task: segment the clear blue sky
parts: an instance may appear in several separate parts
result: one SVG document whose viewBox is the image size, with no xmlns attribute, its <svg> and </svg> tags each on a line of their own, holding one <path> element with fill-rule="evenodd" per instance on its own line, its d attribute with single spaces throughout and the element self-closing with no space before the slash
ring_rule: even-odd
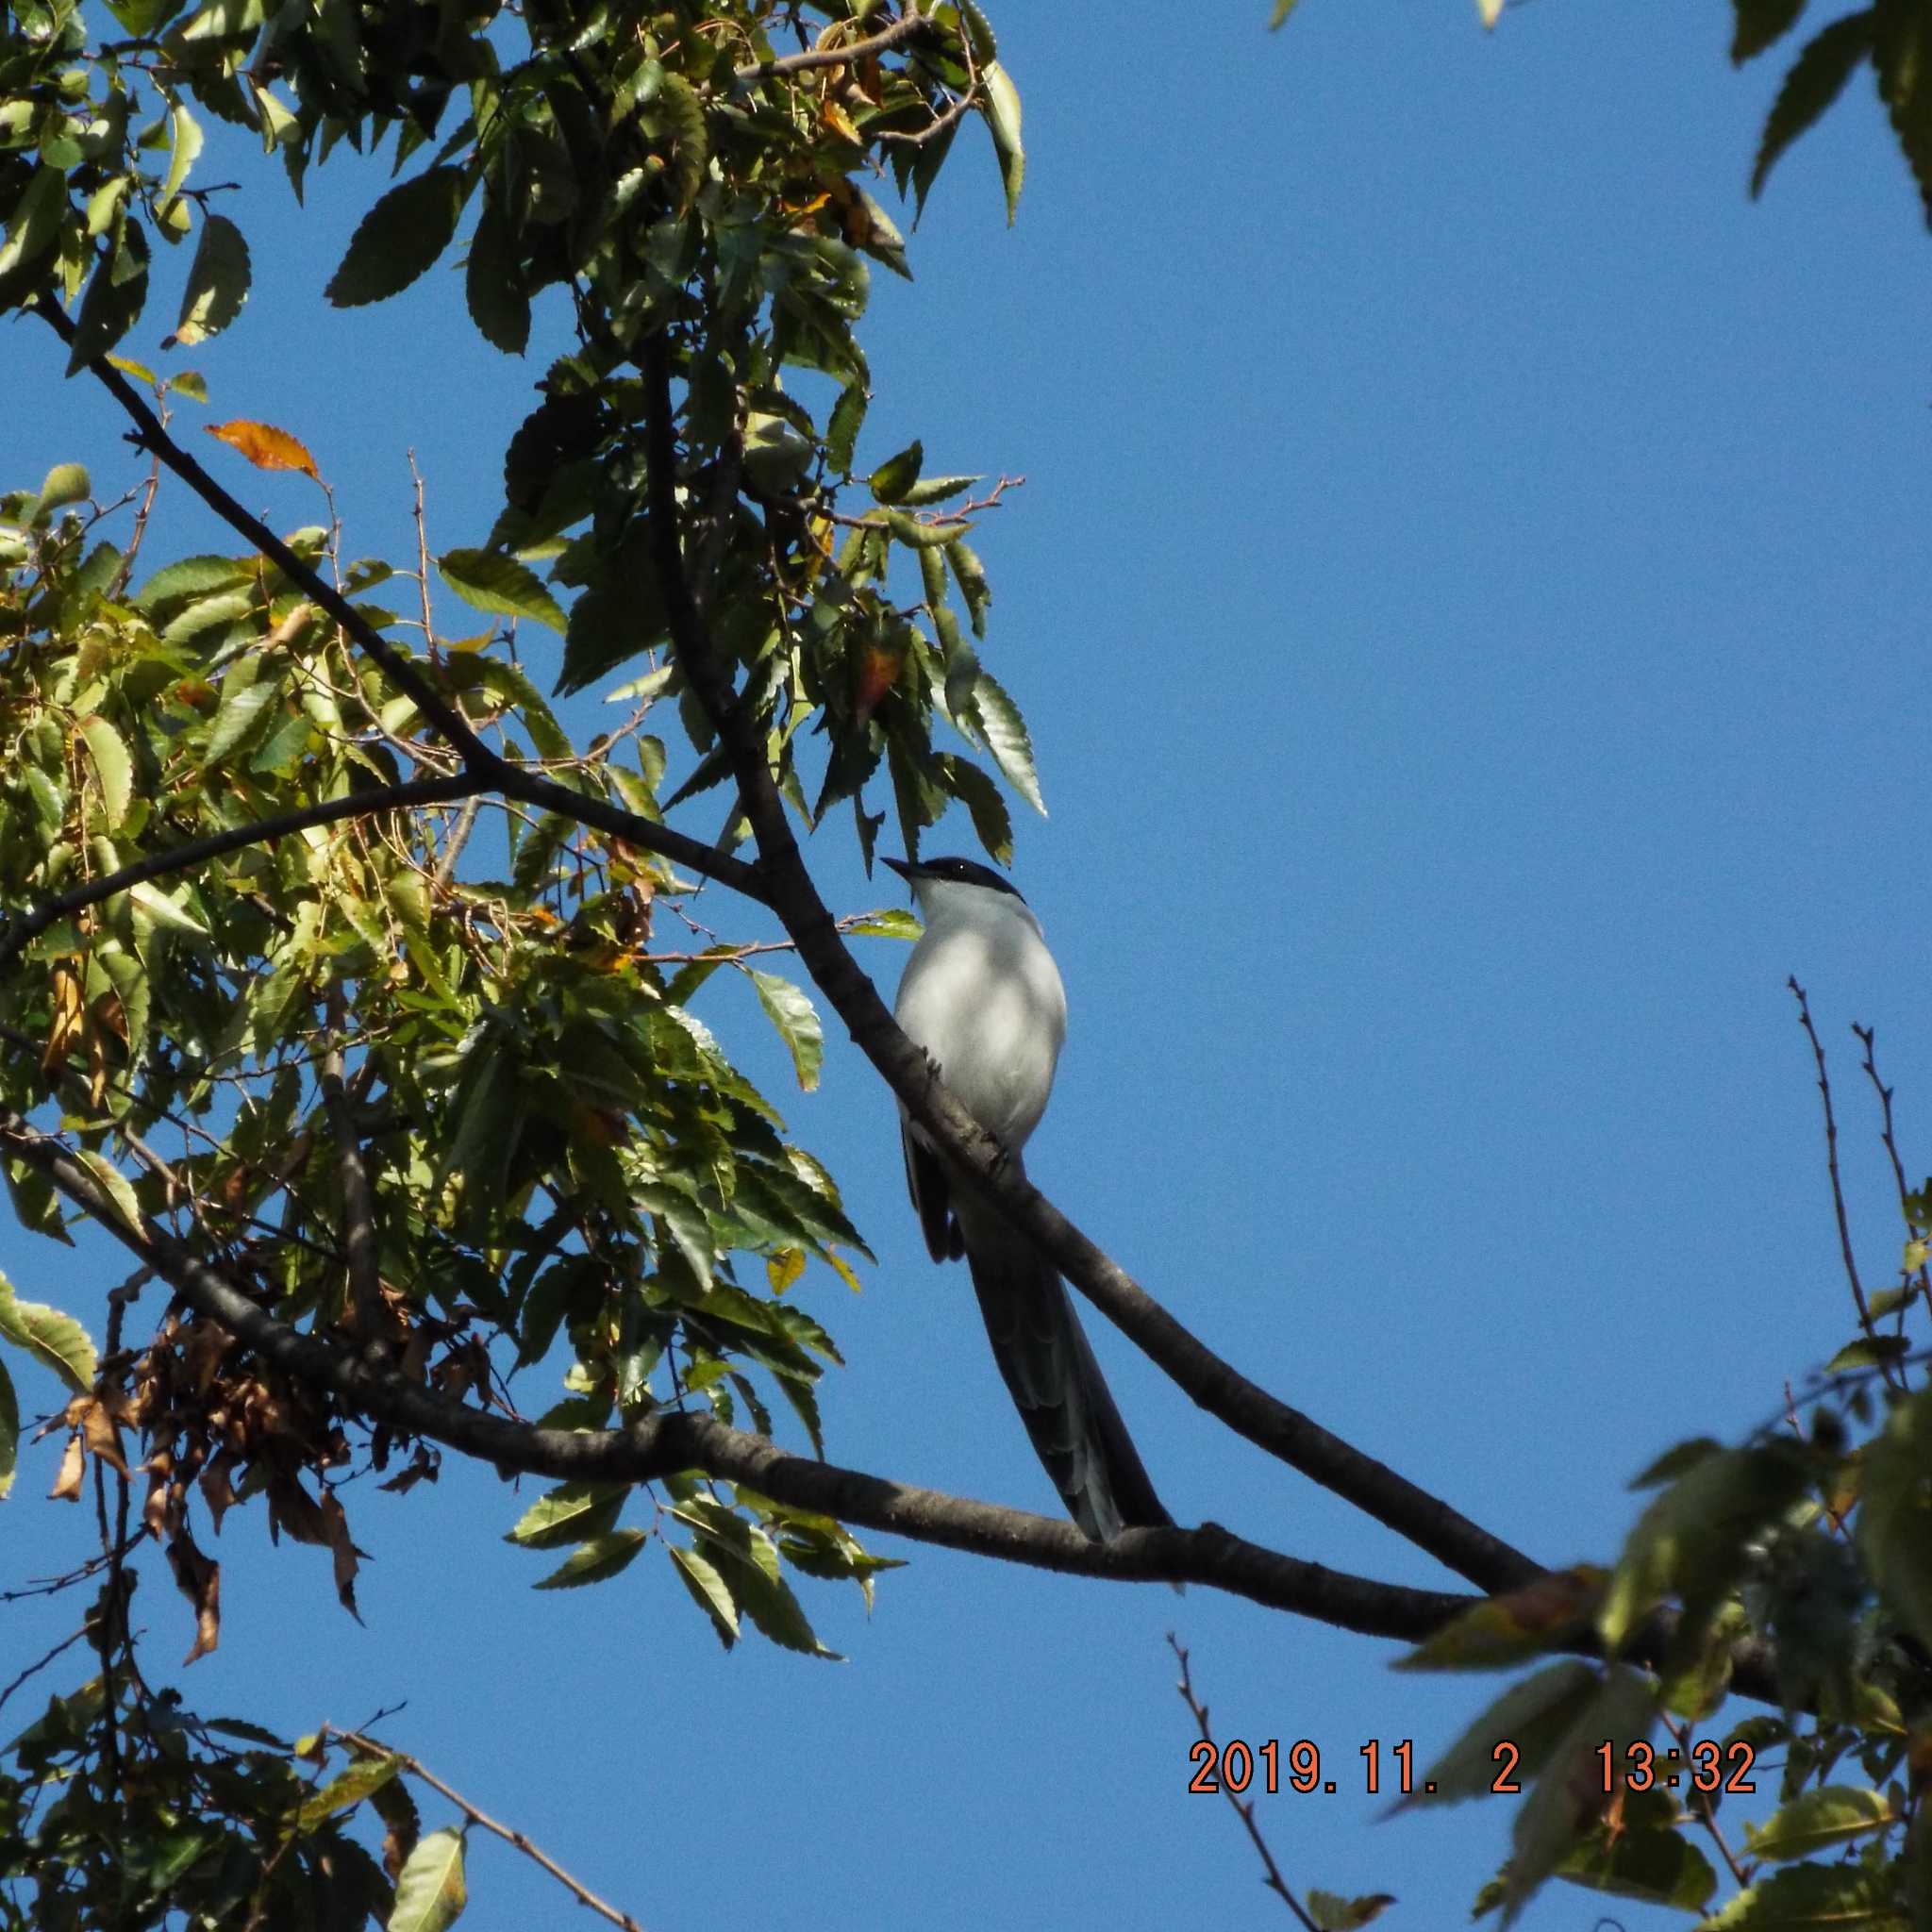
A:
<svg viewBox="0 0 1932 1932">
<path fill-rule="evenodd" d="M 1863 1265 L 1885 1279 L 1900 1238 L 1846 1024 L 1875 1024 L 1916 1178 L 1932 1161 L 1921 745 L 1928 564 L 1932 258 L 1915 195 L 1864 80 L 1747 203 L 1756 135 L 1787 55 L 1731 73 L 1726 8 L 1523 6 L 1486 38 L 1469 9 L 1307 0 L 1276 37 L 1260 0 L 1190 12 L 1134 2 L 1104 10 L 1004 6 L 994 16 L 1025 104 L 1029 179 L 1010 233 L 983 131 L 969 130 L 913 243 L 914 287 L 879 275 L 868 340 L 878 391 L 862 456 L 924 436 L 931 467 L 1027 475 L 978 539 L 996 590 L 989 658 L 1028 713 L 1053 817 L 1021 821 L 1017 874 L 1063 962 L 1074 1017 L 1054 1108 L 1028 1153 L 1039 1182 L 1185 1321 L 1267 1387 L 1543 1559 L 1610 1559 L 1636 1511 L 1627 1478 L 1682 1435 L 1745 1433 L 1849 1335 L 1807 1058 L 1783 979 L 1806 979 L 1837 1065 Z M 1395 1924 L 1452 1924 L 1505 1852 L 1507 1802 L 1386 1824 L 1354 1780 L 1367 1739 L 1441 1750 L 1501 1684 L 1390 1674 L 1392 1648 L 1198 1591 L 1104 1588 L 910 1548 L 870 1621 L 827 1588 L 808 1607 L 846 1664 L 813 1664 L 753 1641 L 726 1658 L 656 1555 L 601 1590 L 532 1595 L 547 1562 L 497 1542 L 526 1497 L 457 1472 L 405 1503 L 355 1491 L 365 1629 L 336 1609 L 323 1552 L 267 1551 L 258 1509 L 225 1532 L 223 1648 L 185 1674 L 190 1701 L 301 1729 L 408 1700 L 386 1733 L 651 1926 L 1243 1926 L 1283 1923 L 1230 1814 L 1185 1790 L 1191 1732 L 1162 1633 L 1181 1633 L 1223 1737 L 1316 1740 L 1343 1790 L 1262 1801 L 1261 1824 L 1292 1884 L 1398 1894 Z M 385 308 L 334 313 L 320 296 L 373 180 L 347 158 L 314 175 L 307 216 L 258 166 L 226 203 L 256 245 L 258 289 L 236 329 L 199 354 L 217 416 L 263 416 L 307 440 L 339 493 L 351 554 L 408 555 L 407 446 L 425 469 L 437 547 L 480 541 L 498 506 L 498 453 L 537 374 L 475 339 L 448 264 Z M 880 1261 L 857 1299 L 821 1274 L 806 1292 L 850 1358 L 824 1394 L 832 1455 L 880 1473 L 1044 1509 L 1053 1502 L 992 1369 L 963 1272 L 931 1268 L 904 1199 L 889 1098 L 857 1055 L 835 1044 L 819 1095 L 790 1097 L 791 1125 L 835 1170 Z M 1441 1586 L 1435 1565 L 1211 1424 L 1093 1318 L 1114 1388 L 1169 1504 L 1335 1568 Z M 25 324 L 8 335 L 0 481 L 81 456 L 107 494 L 120 426 L 103 395 L 59 381 L 51 338 Z M 576 1924 L 574 1907 L 508 1852 L 477 1847 L 469 1924 Z M 44 1444 L 8 1507 L 10 1574 L 70 1561 L 87 1525 L 41 1504 L 58 1444 Z M 99 1319 L 108 1265 L 0 1232 L 14 1283 Z M 780 1095 L 788 1080 L 749 1004 L 719 985 L 712 1019 Z M 157 1563 L 140 1601 L 158 1673 L 192 1634 Z M 811 858 L 843 908 L 884 902 L 834 826 Z M 316 518 L 308 485 L 225 470 L 284 528 Z M 233 545 L 176 493 L 153 539 L 158 555 Z M 78 1616 L 70 1603 L 8 1608 L 8 1653 L 25 1657 Z M 1556 1887 L 1524 1918 L 1539 1932 L 1590 1925 L 1600 1901 Z M 904 951 L 875 941 L 866 957 L 890 986 Z M 156 354 L 167 295 L 128 348 Z M 1603 1901 L 1627 1927 L 1682 1923 Z"/>
</svg>

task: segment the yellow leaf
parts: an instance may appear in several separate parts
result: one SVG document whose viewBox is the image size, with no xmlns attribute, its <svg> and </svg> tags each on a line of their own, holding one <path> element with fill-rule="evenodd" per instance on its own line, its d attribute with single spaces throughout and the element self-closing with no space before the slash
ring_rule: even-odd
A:
<svg viewBox="0 0 1932 1932">
<path fill-rule="evenodd" d="M 273 425 L 238 418 L 227 423 L 205 425 L 206 432 L 233 448 L 258 468 L 270 469 L 292 469 L 321 481 L 313 457 L 295 437 Z"/>
</svg>

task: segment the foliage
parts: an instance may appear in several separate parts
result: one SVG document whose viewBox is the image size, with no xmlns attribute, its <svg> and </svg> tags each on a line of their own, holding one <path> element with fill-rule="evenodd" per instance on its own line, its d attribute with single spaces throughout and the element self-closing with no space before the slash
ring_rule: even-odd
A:
<svg viewBox="0 0 1932 1932">
<path fill-rule="evenodd" d="M 1918 1928 L 1932 1917 L 1932 1388 L 1925 1381 L 1932 1185 L 1907 1191 L 1892 1141 L 1890 1091 L 1879 1085 L 1867 1031 L 1865 1067 L 1881 1097 L 1906 1230 L 1896 1285 L 1868 1298 L 1851 1274 L 1858 1328 L 1808 1396 L 1736 1450 L 1702 1438 L 1678 1444 L 1635 1479 L 1634 1490 L 1654 1492 L 1612 1570 L 1584 1566 L 1476 1607 L 1409 1657 L 1407 1669 L 1498 1669 L 1595 1640 L 1606 1660 L 1543 1662 L 1502 1694 L 1419 1779 L 1406 1805 L 1502 1793 L 1515 1807 L 1511 1858 L 1476 1902 L 1509 1922 L 1548 1877 L 1704 1916 L 1719 1892 L 1713 1847 L 1737 1890 L 1704 1924 L 1734 1932 L 1805 1923 Z M 1772 1707 L 1718 1722 L 1745 1666 L 1772 1673 Z"/>
<path fill-rule="evenodd" d="M 0 53 L 0 306 L 60 325 L 71 375 L 109 373 L 155 411 L 151 452 L 206 385 L 119 354 L 142 323 L 157 248 L 193 251 L 169 345 L 192 346 L 246 320 L 249 240 L 200 181 L 205 148 L 236 166 L 242 129 L 300 197 L 314 170 L 351 150 L 390 162 L 327 289 L 339 306 L 383 301 L 460 244 L 470 317 L 499 351 L 523 354 L 541 291 L 567 290 L 576 341 L 550 362 L 506 449 L 501 515 L 434 558 L 343 558 L 326 521 L 237 551 L 155 560 L 142 549 L 160 470 L 107 510 L 71 462 L 0 498 L 0 903 L 20 916 L 0 937 L 0 1150 L 18 1218 L 57 1241 L 76 1208 L 31 1150 L 66 1146 L 105 1223 L 175 1244 L 291 1328 L 343 1341 L 444 1401 L 510 1414 L 518 1371 L 562 1377 L 538 1424 L 591 1432 L 688 1405 L 823 1449 L 820 1386 L 838 1348 L 802 1299 L 866 1253 L 831 1180 L 698 1012 L 718 972 L 743 975 L 808 1090 L 824 1048 L 814 1002 L 759 953 L 702 927 L 680 853 L 724 867 L 744 828 L 734 807 L 716 843 L 674 838 L 664 815 L 727 779 L 729 763 L 687 667 L 664 646 L 686 575 L 784 798 L 807 830 L 847 805 L 867 859 L 889 809 L 909 851 L 956 800 L 995 858 L 1011 842 L 995 773 L 1040 802 L 1024 723 L 975 654 L 990 610 L 967 476 L 928 475 L 917 443 L 864 477 L 852 466 L 872 388 L 858 332 L 874 266 L 910 273 L 883 178 L 918 211 L 967 120 L 987 125 L 1010 214 L 1024 174 L 1019 96 L 974 5 L 890 16 L 874 5 L 425 6 L 417 0 L 11 0 Z M 7 1289 L 0 1336 L 70 1381 L 59 1496 L 104 1471 L 165 1552 L 205 1652 L 220 1636 L 219 1568 L 207 1545 L 233 1508 L 333 1553 L 337 1592 L 352 1611 L 358 1557 L 341 1485 L 365 1468 L 402 1491 L 436 1474 L 442 1450 L 258 1353 L 190 1306 L 101 1364 L 79 1323 Z M 327 1863 L 349 1891 L 273 1922 L 346 1924 L 389 1907 L 389 1881 L 321 1823 L 268 1854 L 297 1790 L 286 1757 L 228 1750 L 145 1686 L 124 1631 L 106 1630 L 103 1671 L 13 1745 L 8 1871 L 36 1886 L 36 1923 L 144 1923 L 168 1908 L 235 1923 Z M 508 1531 L 520 1546 L 561 1554 L 539 1588 L 602 1581 L 656 1543 L 711 1629 L 823 1655 L 792 1579 L 871 1582 L 885 1565 L 831 1518 L 675 1471 L 634 1524 L 629 1485 L 560 1484 Z M 627 720 L 580 750 L 532 677 L 518 625 L 561 633 L 557 693 L 617 685 Z M 319 475 L 307 449 L 275 425 L 231 421 L 212 430 L 250 462 Z M 0 1485 L 10 1481 L 21 1421 L 0 1360 Z M 439 586 L 491 626 L 453 640 L 437 626 Z M 152 1814 L 113 1816 L 113 1783 L 140 1767 Z M 130 1587 L 132 1557 L 109 1540 L 110 1591 Z M 191 1151 L 164 1161 L 150 1140 L 163 1123 Z M 340 586 L 347 609 L 318 607 L 313 572 Z M 651 418 L 660 375 L 676 419 Z"/>
</svg>

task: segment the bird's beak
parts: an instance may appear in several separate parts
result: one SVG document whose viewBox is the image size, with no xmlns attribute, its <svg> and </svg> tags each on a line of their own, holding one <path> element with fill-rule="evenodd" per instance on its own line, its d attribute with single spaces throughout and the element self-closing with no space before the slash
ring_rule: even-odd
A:
<svg viewBox="0 0 1932 1932">
<path fill-rule="evenodd" d="M 913 877 L 913 868 L 909 862 L 881 855 L 881 862 L 909 883 Z"/>
</svg>

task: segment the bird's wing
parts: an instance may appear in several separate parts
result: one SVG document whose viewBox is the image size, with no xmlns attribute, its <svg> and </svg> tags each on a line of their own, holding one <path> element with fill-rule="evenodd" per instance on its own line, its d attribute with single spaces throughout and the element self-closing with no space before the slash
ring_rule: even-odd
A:
<svg viewBox="0 0 1932 1932">
<path fill-rule="evenodd" d="M 922 1225 L 929 1254 L 936 1262 L 961 1257 L 965 1251 L 961 1231 L 952 1210 L 951 1191 L 943 1163 L 909 1122 L 902 1122 L 902 1140 L 908 1191 Z"/>
<path fill-rule="evenodd" d="M 953 1202 L 976 1292 L 995 1358 L 1034 1446 L 1074 1520 L 1090 1538 L 1106 1541 L 1126 1526 L 1168 1526 L 1174 1522 L 1159 1501 L 1103 1377 L 1061 1279 L 1026 1236 L 1012 1227 L 988 1204 L 961 1191 Z"/>
</svg>

